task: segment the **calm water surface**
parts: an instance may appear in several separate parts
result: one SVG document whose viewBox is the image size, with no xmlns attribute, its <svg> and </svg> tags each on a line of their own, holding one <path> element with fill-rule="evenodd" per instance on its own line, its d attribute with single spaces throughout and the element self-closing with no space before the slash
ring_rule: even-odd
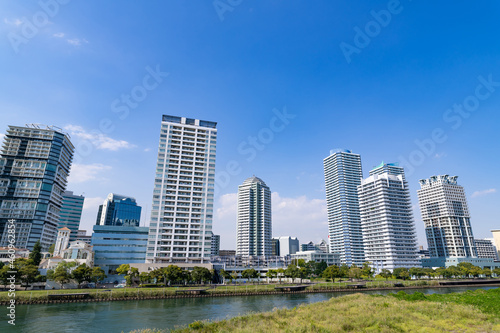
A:
<svg viewBox="0 0 500 333">
<path fill-rule="evenodd" d="M 72 303 L 37 305 L 19 305 L 16 309 L 16 326 L 8 325 L 5 314 L 5 309 L 1 309 L 2 318 L 0 325 L 0 332 L 56 332 L 128 332 L 135 329 L 146 328 L 173 328 L 181 325 L 185 325 L 197 320 L 216 320 L 256 312 L 270 311 L 274 308 L 292 308 L 300 304 L 324 301 L 334 297 L 344 296 L 348 293 L 327 293 L 233 297 L 172 299 L 133 301 L 122 301 L 91 303 Z M 491 289 L 497 287 L 479 287 L 465 288 L 458 287 L 454 288 L 445 288 L 406 290 L 409 294 L 418 291 L 428 294 L 459 292 L 478 289 Z M 364 291 L 368 294 L 387 294 L 393 291 L 381 290 L 379 291 Z"/>
</svg>

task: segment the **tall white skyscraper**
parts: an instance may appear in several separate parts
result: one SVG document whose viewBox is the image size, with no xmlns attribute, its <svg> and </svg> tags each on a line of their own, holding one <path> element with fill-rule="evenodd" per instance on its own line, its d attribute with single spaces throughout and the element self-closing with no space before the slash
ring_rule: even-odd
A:
<svg viewBox="0 0 500 333">
<path fill-rule="evenodd" d="M 440 175 L 420 180 L 421 189 L 417 191 L 419 200 L 421 214 L 425 227 L 430 257 L 477 257 L 477 251 L 474 242 L 473 232 L 470 223 L 470 217 L 465 194 L 463 187 L 457 184 L 457 176 Z"/>
<path fill-rule="evenodd" d="M 362 265 L 364 261 L 363 241 L 359 209 L 358 192 L 358 187 L 361 183 L 362 175 L 361 159 L 359 154 L 355 154 L 348 150 L 332 150 L 327 158 L 324 159 L 325 184 L 328 215 L 330 253 L 339 253 L 341 262 L 350 265 L 354 264 L 358 265 Z"/>
<path fill-rule="evenodd" d="M 393 164 L 377 167 L 370 172 L 370 176 L 362 181 L 358 187 L 361 222 L 363 233 L 365 260 L 371 263 L 378 273 L 383 269 L 391 270 L 401 267 L 420 267 L 421 263 L 417 259 L 417 248 L 415 227 L 412 212 L 409 188 L 404 176 L 404 169 Z M 390 172 L 379 173 L 380 169 L 388 170 Z"/>
<path fill-rule="evenodd" d="M 162 120 L 151 215 L 146 262 L 179 262 L 202 263 L 210 260 L 213 213 L 214 186 L 217 131 L 215 122 L 173 116 L 163 115 Z"/>
<path fill-rule="evenodd" d="M 254 176 L 247 179 L 238 187 L 237 222 L 237 246 L 236 255 L 246 256 L 272 256 L 272 229 L 271 206 L 271 193 L 269 187 L 259 178 Z"/>
</svg>

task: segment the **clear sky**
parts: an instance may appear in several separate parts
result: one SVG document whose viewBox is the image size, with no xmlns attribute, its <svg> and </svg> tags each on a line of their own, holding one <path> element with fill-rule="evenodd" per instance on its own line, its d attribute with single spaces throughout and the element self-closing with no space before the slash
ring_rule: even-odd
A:
<svg viewBox="0 0 500 333">
<path fill-rule="evenodd" d="M 493 1 L 301 1 L 275 1 L 223 0 L 199 2 L 177 1 L 94 1 L 43 0 L 39 2 L 0 1 L 0 132 L 4 133 L 8 125 L 39 123 L 59 126 L 69 132 L 77 149 L 68 189 L 86 196 L 82 228 L 90 231 L 95 221 L 98 206 L 110 192 L 133 196 L 143 208 L 143 224 L 148 224 L 160 126 L 162 113 L 218 122 L 217 164 L 218 183 L 213 232 L 221 234 L 221 248 L 235 249 L 237 186 L 253 174 L 263 179 L 273 191 L 273 235 L 297 236 L 301 243 L 328 237 L 322 160 L 335 148 L 347 148 L 361 155 L 364 175 L 379 162 L 401 162 L 407 169 L 419 243 L 427 247 L 416 195 L 418 180 L 436 174 L 458 175 L 468 197 L 475 237 L 491 237 L 490 230 L 500 228 L 499 182 L 500 102 L 500 26 L 498 22 L 500 3 Z"/>
</svg>

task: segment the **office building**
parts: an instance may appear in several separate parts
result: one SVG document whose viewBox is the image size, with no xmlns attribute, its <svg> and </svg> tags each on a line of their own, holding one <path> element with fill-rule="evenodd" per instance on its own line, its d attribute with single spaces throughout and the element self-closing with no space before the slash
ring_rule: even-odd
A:
<svg viewBox="0 0 500 333">
<path fill-rule="evenodd" d="M 477 252 L 477 256 L 478 258 L 499 260 L 498 259 L 497 250 L 493 243 L 493 239 L 476 239 L 474 240 Z"/>
<path fill-rule="evenodd" d="M 50 126 L 34 125 L 29 125 L 25 127 L 9 126 L 4 139 L 0 160 L 0 231 L 2 235 L 0 242 L 0 246 L 6 246 L 8 242 L 5 227 L 7 220 L 15 219 L 16 241 L 16 247 L 32 250 L 35 243 L 39 240 L 43 251 L 47 251 L 50 246 L 56 241 L 59 216 L 63 201 L 63 194 L 65 190 L 73 156 L 74 148 L 68 135 L 58 128 Z"/>
<path fill-rule="evenodd" d="M 217 256 L 219 255 L 220 245 L 220 235 L 218 235 L 212 234 L 211 247 L 211 255 L 213 256 Z"/>
<path fill-rule="evenodd" d="M 300 251 L 299 242 L 299 240 L 295 237 L 286 236 L 282 236 L 280 237 L 276 237 L 272 238 L 272 244 L 274 244 L 275 248 L 274 252 L 278 252 L 275 254 L 271 255 L 282 256 L 282 257 L 293 254 L 299 251 Z"/>
<path fill-rule="evenodd" d="M 237 243 L 236 254 L 244 257 L 251 256 L 272 256 L 272 240 L 271 199 L 271 193 L 269 188 L 262 180 L 254 176 L 245 180 L 238 188 L 237 217 Z"/>
<path fill-rule="evenodd" d="M 377 273 L 384 269 L 392 270 L 402 267 L 420 267 L 420 263 L 417 257 L 417 250 L 416 233 L 413 218 L 409 188 L 404 176 L 402 167 L 396 175 L 387 173 L 374 173 L 367 178 L 362 180 L 358 187 L 361 223 L 363 234 L 365 261 L 371 262 Z"/>
<path fill-rule="evenodd" d="M 464 190 L 457 182 L 457 176 L 440 175 L 420 180 L 421 189 L 417 191 L 418 195 L 421 214 L 425 227 L 430 257 L 477 257 L 477 251 L 474 243 L 474 239 L 470 221 L 470 216 Z"/>
<path fill-rule="evenodd" d="M 135 198 L 116 194 L 110 193 L 105 200 L 103 204 L 99 206 L 98 214 L 97 216 L 96 225 L 121 226 L 129 226 L 136 227 L 140 226 L 141 207 L 137 205 Z"/>
<path fill-rule="evenodd" d="M 316 248 L 315 244 L 311 241 L 309 243 L 305 244 L 301 244 L 300 249 L 300 251 L 304 252 L 305 251 L 315 251 L 316 249 Z"/>
<path fill-rule="evenodd" d="M 91 243 L 91 235 L 87 235 L 87 231 L 85 230 L 78 230 L 77 233 L 76 240 L 79 240 L 84 242 L 90 245 Z"/>
<path fill-rule="evenodd" d="M 145 263 L 149 228 L 147 227 L 124 226 L 95 225 L 93 228 L 93 233 L 90 241 L 94 251 L 94 265 L 102 268 L 108 276 L 107 280 L 114 281 L 117 277 L 116 269 L 122 264 L 141 263 Z"/>
<path fill-rule="evenodd" d="M 80 224 L 84 201 L 84 195 L 74 195 L 72 191 L 65 191 L 63 195 L 63 200 L 59 216 L 59 228 L 67 227 L 71 230 L 70 237 L 70 241 L 76 240 Z"/>
<path fill-rule="evenodd" d="M 329 249 L 331 253 L 339 253 L 341 262 L 350 266 L 351 264 L 362 265 L 364 261 L 363 238 L 361 228 L 361 223 L 359 209 L 358 192 L 358 187 L 361 183 L 362 175 L 361 159 L 359 154 L 355 154 L 348 150 L 331 150 L 329 156 L 324 159 L 324 169 L 329 231 Z"/>
<path fill-rule="evenodd" d="M 493 243 L 496 249 L 497 253 L 497 256 L 500 260 L 500 230 L 491 230 L 493 237 Z"/>
<path fill-rule="evenodd" d="M 202 263 L 209 262 L 211 254 L 211 239 L 212 231 L 215 173 L 216 146 L 217 136 L 216 122 L 164 115 L 162 121 L 155 178 L 147 254 L 147 262 L 183 262 Z"/>
</svg>

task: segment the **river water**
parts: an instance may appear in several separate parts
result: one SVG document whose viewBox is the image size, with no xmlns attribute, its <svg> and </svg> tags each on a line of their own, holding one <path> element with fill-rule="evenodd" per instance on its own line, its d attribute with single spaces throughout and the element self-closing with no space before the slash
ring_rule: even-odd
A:
<svg viewBox="0 0 500 333">
<path fill-rule="evenodd" d="M 300 304 L 324 301 L 333 297 L 346 296 L 346 292 L 329 293 L 293 294 L 277 295 L 200 298 L 170 299 L 154 300 L 77 303 L 48 304 L 44 305 L 17 305 L 16 310 L 16 326 L 7 324 L 6 309 L 2 309 L 1 313 L 0 332 L 4 333 L 11 332 L 55 332 L 123 332 L 127 333 L 134 329 L 147 328 L 173 328 L 181 325 L 185 325 L 197 320 L 217 320 L 255 312 L 271 311 L 275 308 L 292 308 Z M 455 287 L 453 288 L 433 288 L 413 290 L 404 290 L 409 293 L 417 291 L 429 294 L 459 292 L 478 289 L 491 289 L 497 287 Z M 364 291 L 368 294 L 387 294 L 395 291 L 379 290 L 381 291 Z"/>
</svg>

